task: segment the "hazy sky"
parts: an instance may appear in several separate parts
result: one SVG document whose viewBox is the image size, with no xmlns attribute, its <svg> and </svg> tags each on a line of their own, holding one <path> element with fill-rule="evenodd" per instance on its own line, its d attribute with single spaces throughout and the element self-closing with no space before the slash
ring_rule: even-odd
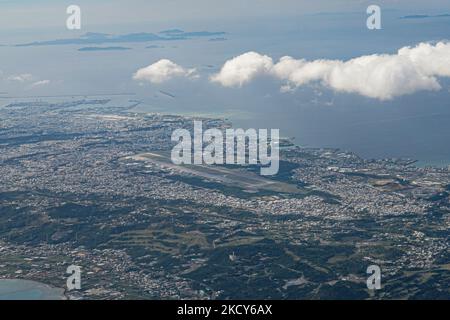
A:
<svg viewBox="0 0 450 320">
<path fill-rule="evenodd" d="M 378 4 L 384 9 L 395 9 L 413 14 L 422 13 L 434 13 L 450 10 L 450 0 L 390 0 L 378 1 L 356 0 L 231 0 L 224 1 L 210 0 L 115 0 L 73 0 L 69 1 L 53 0 L 0 0 L 0 29 L 52 27 L 65 24 L 66 16 L 65 10 L 69 4 L 77 4 L 82 8 L 83 20 L 84 25 L 131 24 L 169 21 L 230 20 L 271 16 L 291 16 L 314 13 L 327 12 L 364 10 L 369 4 Z"/>
</svg>

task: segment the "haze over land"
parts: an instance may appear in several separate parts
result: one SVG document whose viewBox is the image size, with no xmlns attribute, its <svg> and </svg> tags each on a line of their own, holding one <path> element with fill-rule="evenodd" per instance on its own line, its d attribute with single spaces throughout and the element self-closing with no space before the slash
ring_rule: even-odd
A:
<svg viewBox="0 0 450 320">
<path fill-rule="evenodd" d="M 2 43 L 8 45 L 1 48 L 0 56 L 2 60 L 0 82 L 4 96 L 19 96 L 132 92 L 142 101 L 141 110 L 171 113 L 216 115 L 230 117 L 238 127 L 282 127 L 285 135 L 294 136 L 299 145 L 339 147 L 357 152 L 366 157 L 410 157 L 430 164 L 449 165 L 450 148 L 445 148 L 450 131 L 448 124 L 450 113 L 448 105 L 450 82 L 444 77 L 421 79 L 420 75 L 406 87 L 389 86 L 383 81 L 380 85 L 358 81 L 320 84 L 328 75 L 321 76 L 311 83 L 287 74 L 282 76 L 288 83 L 262 73 L 240 88 L 222 88 L 219 82 L 211 83 L 211 76 L 218 74 L 226 61 L 250 51 L 272 58 L 274 65 L 282 56 L 292 56 L 291 62 L 285 59 L 283 63 L 297 63 L 301 59 L 315 65 L 323 58 L 325 62 L 346 61 L 375 54 L 382 60 L 382 54 L 397 59 L 397 51 L 402 48 L 430 42 L 432 46 L 441 41 L 445 43 L 450 33 L 447 3 L 433 0 L 425 6 L 420 1 L 383 5 L 383 30 L 369 31 L 365 26 L 366 16 L 364 3 L 348 2 L 331 5 L 325 1 L 312 4 L 308 2 L 280 1 L 278 13 L 268 16 L 264 13 L 275 8 L 266 4 L 231 15 L 225 7 L 210 11 L 210 16 L 200 12 L 197 17 L 189 7 L 168 14 L 170 6 L 149 2 L 136 4 L 132 9 L 150 14 L 147 20 L 140 12 L 132 22 L 128 13 L 124 13 L 115 25 L 102 14 L 100 5 L 94 2 L 80 3 L 87 21 L 80 31 L 69 31 L 52 16 L 60 8 L 64 19 L 64 8 L 43 1 L 41 9 L 53 26 L 29 18 L 18 32 L 12 31 L 18 24 L 3 22 Z M 179 75 L 186 74 L 195 69 L 195 77 L 176 77 L 163 83 L 154 84 L 133 80 L 135 72 L 161 60 L 168 59 L 184 70 Z M 4 8 L 24 20 L 26 13 L 18 10 L 20 6 L 7 3 Z M 157 8 L 173 18 L 162 21 L 150 17 Z M 441 17 L 429 19 L 400 19 L 415 14 Z M 120 1 L 114 7 L 103 9 L 111 15 L 121 6 Z M 175 95 L 176 101 L 160 95 L 161 91 Z M 413 79 L 407 65 L 405 71 L 406 79 Z M 376 64 L 368 64 L 367 71 L 372 70 Z M 23 28 L 32 23 L 34 30 Z M 14 45 L 34 44 L 25 48 Z M 210 5 L 202 2 L 204 10 Z M 30 59 L 40 64 L 29 64 Z M 95 13 L 96 19 L 89 18 Z"/>
</svg>

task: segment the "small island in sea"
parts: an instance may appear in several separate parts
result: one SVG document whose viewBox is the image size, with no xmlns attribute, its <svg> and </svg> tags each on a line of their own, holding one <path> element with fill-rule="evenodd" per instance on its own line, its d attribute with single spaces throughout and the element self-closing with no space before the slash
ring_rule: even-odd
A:
<svg viewBox="0 0 450 320">
<path fill-rule="evenodd" d="M 131 50 L 131 48 L 125 47 L 120 47 L 116 46 L 114 47 L 84 47 L 77 50 L 80 51 L 116 51 Z"/>
</svg>

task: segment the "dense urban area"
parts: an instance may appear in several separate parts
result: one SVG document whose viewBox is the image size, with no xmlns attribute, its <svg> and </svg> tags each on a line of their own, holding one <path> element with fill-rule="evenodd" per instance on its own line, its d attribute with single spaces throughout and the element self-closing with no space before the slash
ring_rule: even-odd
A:
<svg viewBox="0 0 450 320">
<path fill-rule="evenodd" d="M 276 181 L 282 190 L 245 188 L 245 179 L 260 172 L 256 166 L 225 166 L 224 170 L 238 171 L 244 180 L 229 184 L 200 174 L 202 166 L 185 171 L 135 157 L 140 154 L 170 151 L 172 130 L 192 127 L 194 117 L 144 113 L 133 110 L 140 102 L 132 100 L 86 99 L 11 101 L 0 106 L 0 279 L 30 279 L 65 290 L 68 265 L 81 266 L 82 285 L 80 290 L 66 290 L 64 296 L 70 299 L 350 299 L 450 299 L 450 232 L 450 168 L 417 167 L 412 159 L 365 160 L 350 152 L 332 149 L 304 148 L 286 143 L 281 152 L 280 171 L 276 176 L 259 178 Z M 369 265 L 379 265 L 382 273 L 382 288 L 370 291 L 366 284 Z M 206 126 L 224 129 L 231 125 L 226 119 L 201 119 Z"/>
</svg>

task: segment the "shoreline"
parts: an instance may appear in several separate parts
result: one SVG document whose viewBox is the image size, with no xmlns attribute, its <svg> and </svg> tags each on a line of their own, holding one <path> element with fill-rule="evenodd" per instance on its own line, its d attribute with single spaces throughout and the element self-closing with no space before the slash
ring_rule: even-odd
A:
<svg viewBox="0 0 450 320">
<path fill-rule="evenodd" d="M 426 169 L 424 168 L 446 169 L 450 168 L 450 160 L 422 160 L 414 158 L 408 157 L 392 157 L 382 156 L 374 158 L 375 157 L 365 157 L 354 151 L 342 148 L 335 147 L 308 146 L 297 144 L 295 141 L 296 137 L 283 137 L 283 139 L 288 139 L 292 143 L 292 147 L 295 147 L 307 149 L 331 149 L 346 152 L 352 153 L 363 159 L 367 161 L 386 159 L 395 160 L 406 161 L 417 168 Z M 191 119 L 198 118 L 202 118 L 212 120 L 219 120 L 225 122 L 230 123 L 233 128 L 235 128 L 232 117 L 227 115 L 226 117 L 222 114 L 197 114 L 192 113 L 178 112 L 138 111 L 133 111 L 135 112 L 144 114 L 174 116 L 186 118 Z"/>
<path fill-rule="evenodd" d="M 0 300 L 68 300 L 65 289 L 53 286 L 48 284 L 33 280 L 16 278 L 17 279 L 0 279 Z M 30 296 L 30 293 L 35 294 L 34 291 L 39 290 L 39 297 Z M 3 291 L 1 288 L 5 286 L 13 287 Z"/>
</svg>

